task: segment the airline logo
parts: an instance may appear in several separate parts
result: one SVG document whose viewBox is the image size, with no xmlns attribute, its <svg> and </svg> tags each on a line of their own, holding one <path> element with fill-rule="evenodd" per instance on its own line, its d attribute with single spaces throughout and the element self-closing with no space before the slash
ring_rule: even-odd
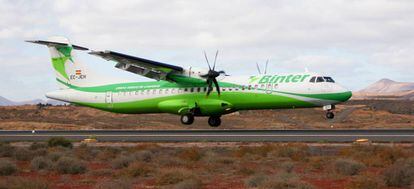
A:
<svg viewBox="0 0 414 189">
<path fill-rule="evenodd" d="M 55 57 L 52 57 L 52 64 L 56 72 L 57 72 L 63 77 L 66 79 L 69 79 L 67 72 L 66 74 L 65 64 L 68 60 L 73 63 L 74 63 L 72 58 L 71 55 L 72 47 L 68 46 L 62 46 L 60 47 L 56 47 L 57 52 L 58 50 L 59 55 Z"/>
<path fill-rule="evenodd" d="M 311 76 L 307 74 L 299 74 L 295 75 L 291 74 L 289 75 L 272 75 L 256 76 L 252 76 L 248 79 L 250 80 L 249 83 L 253 83 L 257 82 L 258 84 L 271 83 L 295 83 L 307 81 L 305 80 Z"/>
<path fill-rule="evenodd" d="M 81 70 L 76 70 L 75 73 L 77 75 L 81 75 Z"/>
</svg>

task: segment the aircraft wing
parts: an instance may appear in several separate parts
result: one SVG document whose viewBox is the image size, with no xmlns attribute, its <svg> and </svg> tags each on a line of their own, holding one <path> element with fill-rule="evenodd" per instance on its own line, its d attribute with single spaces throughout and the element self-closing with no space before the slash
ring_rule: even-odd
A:
<svg viewBox="0 0 414 189">
<path fill-rule="evenodd" d="M 164 80 L 173 81 L 166 76 L 171 73 L 181 73 L 185 70 L 181 67 L 177 66 L 159 62 L 128 55 L 112 51 L 93 51 L 88 53 L 94 55 L 95 55 L 105 59 L 109 61 L 109 59 L 118 63 L 114 66 L 117 68 L 137 74 L 153 79 L 160 80 Z"/>
</svg>

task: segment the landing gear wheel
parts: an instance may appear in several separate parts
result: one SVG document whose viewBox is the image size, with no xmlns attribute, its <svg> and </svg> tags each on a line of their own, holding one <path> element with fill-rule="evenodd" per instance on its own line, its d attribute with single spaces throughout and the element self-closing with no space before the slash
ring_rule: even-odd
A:
<svg viewBox="0 0 414 189">
<path fill-rule="evenodd" d="M 189 125 L 193 123 L 194 121 L 194 116 L 191 114 L 184 114 L 186 115 L 182 115 L 181 118 L 181 123 L 187 125 Z"/>
<path fill-rule="evenodd" d="M 210 118 L 209 116 L 208 123 L 211 127 L 217 127 L 221 124 L 221 120 L 219 116 L 211 116 Z"/>
<path fill-rule="evenodd" d="M 329 119 L 333 119 L 334 117 L 334 113 L 329 111 L 329 112 L 326 113 L 326 118 Z"/>
</svg>

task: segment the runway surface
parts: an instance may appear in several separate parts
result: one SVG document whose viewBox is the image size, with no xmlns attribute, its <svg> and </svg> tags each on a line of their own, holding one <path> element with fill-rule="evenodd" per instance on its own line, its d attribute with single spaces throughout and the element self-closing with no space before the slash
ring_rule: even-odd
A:
<svg viewBox="0 0 414 189">
<path fill-rule="evenodd" d="M 352 142 L 358 139 L 368 139 L 373 142 L 414 142 L 414 129 L 381 129 L 359 130 L 351 130 L 328 129 L 324 130 L 78 130 L 56 131 L 50 130 L 26 131 L 0 130 L 0 141 L 7 141 L 11 142 L 22 141 L 45 141 L 52 137 L 64 137 L 75 141 L 79 141 L 91 137 L 96 137 L 98 141 L 105 142 Z"/>
</svg>

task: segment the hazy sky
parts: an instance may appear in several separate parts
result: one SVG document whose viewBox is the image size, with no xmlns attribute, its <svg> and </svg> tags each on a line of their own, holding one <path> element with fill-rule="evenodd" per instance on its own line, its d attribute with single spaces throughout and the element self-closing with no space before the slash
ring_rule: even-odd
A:
<svg viewBox="0 0 414 189">
<path fill-rule="evenodd" d="M 47 48 L 23 42 L 29 39 L 45 39 L 50 36 L 61 35 L 68 37 L 72 43 L 100 50 L 108 49 L 146 58 L 182 66 L 206 67 L 202 51 L 206 50 L 212 56 L 215 50 L 219 49 L 218 67 L 232 75 L 257 73 L 255 63 L 263 63 L 270 58 L 269 73 L 292 72 L 300 72 L 306 70 L 332 75 L 339 83 L 353 90 L 358 90 L 373 82 L 382 78 L 388 78 L 399 81 L 414 81 L 414 1 L 386 0 L 327 0 L 245 1 L 220 0 L 198 1 L 149 0 L 145 1 L 128 0 L 54 1 L 35 0 L 37 1 L 0 0 L 0 95 L 13 100 L 24 100 L 44 97 L 45 92 L 57 89 Z M 145 80 L 145 78 L 113 68 L 114 63 L 81 52 L 79 58 L 101 72 L 128 79 Z"/>
</svg>

